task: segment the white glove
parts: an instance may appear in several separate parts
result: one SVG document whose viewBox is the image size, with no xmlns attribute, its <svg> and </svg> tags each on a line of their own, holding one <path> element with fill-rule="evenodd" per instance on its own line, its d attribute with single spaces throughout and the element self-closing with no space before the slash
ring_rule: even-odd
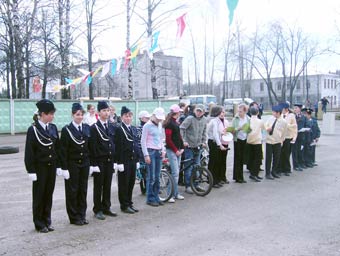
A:
<svg viewBox="0 0 340 256">
<path fill-rule="evenodd" d="M 57 176 L 62 176 L 63 174 L 63 170 L 61 168 L 57 168 L 56 171 Z"/>
<path fill-rule="evenodd" d="M 37 176 L 36 173 L 29 173 L 28 176 L 31 181 L 36 181 L 37 180 Z"/>
<path fill-rule="evenodd" d="M 117 170 L 118 166 L 117 168 L 118 164 L 116 163 L 113 164 L 113 169 L 116 170 Z"/>
<path fill-rule="evenodd" d="M 63 169 L 62 174 L 65 180 L 68 180 L 70 177 L 69 171 L 68 170 L 64 170 Z"/>
<path fill-rule="evenodd" d="M 301 145 L 301 151 L 305 148 L 303 147 L 305 146 Z"/>
<path fill-rule="evenodd" d="M 140 167 L 140 163 L 138 161 L 136 164 L 136 169 L 139 169 Z"/>
<path fill-rule="evenodd" d="M 118 171 L 123 172 L 124 170 L 124 165 L 122 164 L 118 164 L 117 167 Z"/>
<path fill-rule="evenodd" d="M 90 166 L 90 173 L 94 173 L 95 172 L 100 173 L 100 170 L 98 166 Z"/>
</svg>

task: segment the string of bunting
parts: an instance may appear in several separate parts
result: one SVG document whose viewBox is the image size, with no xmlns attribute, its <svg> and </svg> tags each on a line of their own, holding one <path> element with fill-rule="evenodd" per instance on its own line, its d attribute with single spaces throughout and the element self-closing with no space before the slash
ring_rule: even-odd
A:
<svg viewBox="0 0 340 256">
<path fill-rule="evenodd" d="M 111 73 L 111 76 L 115 76 L 120 70 L 122 62 L 124 58 L 124 63 L 123 68 L 126 69 L 131 61 L 134 65 L 136 63 L 136 59 L 138 55 L 141 50 L 146 49 L 150 59 L 153 59 L 153 54 L 159 47 L 158 39 L 159 40 L 160 31 L 156 31 L 151 37 L 147 38 L 147 40 L 145 48 L 142 47 L 143 41 L 138 42 L 129 49 L 125 50 L 125 56 L 112 59 L 103 65 L 98 67 L 95 71 L 89 71 L 82 69 L 77 69 L 83 75 L 74 79 L 65 78 L 66 85 L 56 85 L 52 87 L 52 92 L 58 92 L 62 89 L 70 88 L 73 89 L 78 85 L 82 83 L 87 83 L 85 84 L 90 85 L 94 77 L 101 71 L 100 78 L 104 78 L 108 73 Z M 176 40 L 179 41 L 182 37 L 186 27 L 186 19 L 187 13 L 184 13 L 176 19 L 177 27 Z M 229 26 L 231 26 L 233 20 L 234 12 L 238 4 L 238 0 L 226 0 L 226 3 L 229 10 Z M 216 5 L 214 0 L 212 1 L 210 0 L 209 3 L 213 8 Z"/>
</svg>

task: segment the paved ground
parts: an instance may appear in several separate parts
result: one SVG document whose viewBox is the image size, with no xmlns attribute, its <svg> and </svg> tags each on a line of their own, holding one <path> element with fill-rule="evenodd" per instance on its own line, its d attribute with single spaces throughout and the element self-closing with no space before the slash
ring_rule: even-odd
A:
<svg viewBox="0 0 340 256">
<path fill-rule="evenodd" d="M 120 213 L 118 217 L 100 221 L 94 219 L 91 212 L 92 204 L 92 179 L 89 180 L 88 213 L 89 225 L 81 227 L 70 225 L 66 217 L 63 180 L 58 176 L 54 196 L 53 221 L 56 231 L 46 234 L 39 234 L 34 231 L 31 212 L 31 184 L 24 169 L 23 160 L 24 135 L 0 136 L 0 145 L 20 145 L 20 153 L 11 155 L 0 155 L 0 255 L 153 255 L 221 255 L 302 256 L 316 255 L 329 256 L 340 255 L 340 170 L 339 166 L 340 134 L 335 135 L 323 135 L 317 148 L 317 159 L 319 166 L 300 173 L 295 172 L 291 177 L 284 177 L 279 180 L 258 183 L 237 184 L 233 183 L 220 189 L 214 190 L 206 197 L 186 196 L 185 200 L 156 208 L 146 206 L 137 186 L 134 195 L 135 205 L 141 209 L 140 213 L 128 216 Z M 112 195 L 113 209 L 118 211 L 116 182 L 114 182 Z M 233 158 L 231 153 L 228 157 L 229 178 Z M 336 121 L 336 131 L 340 129 L 340 121 Z"/>
</svg>

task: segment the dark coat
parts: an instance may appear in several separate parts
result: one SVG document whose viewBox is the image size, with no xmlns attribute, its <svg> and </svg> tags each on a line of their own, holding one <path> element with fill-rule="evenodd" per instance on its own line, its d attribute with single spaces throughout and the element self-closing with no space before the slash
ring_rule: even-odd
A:
<svg viewBox="0 0 340 256">
<path fill-rule="evenodd" d="M 112 123 L 108 122 L 108 134 L 106 134 L 105 129 L 99 120 L 90 127 L 90 138 L 89 142 L 90 156 L 90 166 L 98 166 L 98 162 L 114 162 L 115 146 L 114 140 L 115 136 L 116 128 Z"/>
<path fill-rule="evenodd" d="M 122 124 L 116 129 L 115 143 L 116 147 L 116 159 L 115 159 L 118 164 L 122 164 L 127 163 L 131 161 L 137 162 L 140 160 L 141 156 L 141 151 L 139 147 L 139 142 L 137 134 L 137 128 L 133 126 L 130 126 L 131 130 L 131 132 L 124 123 L 120 123 Z"/>
<path fill-rule="evenodd" d="M 81 134 L 77 128 L 71 123 L 68 125 L 64 126 L 61 132 L 60 145 L 60 152 L 61 168 L 65 170 L 69 170 L 68 166 L 70 162 L 76 163 L 79 167 L 90 166 L 89 153 L 89 148 L 90 130 L 90 126 L 87 124 L 82 124 L 82 130 Z M 71 133 L 73 138 L 72 139 L 70 133 Z"/>
<path fill-rule="evenodd" d="M 57 128 L 55 124 L 50 123 L 48 133 L 36 120 L 28 129 L 26 139 L 24 160 L 26 169 L 28 173 L 35 173 L 38 168 L 39 164 L 55 165 L 56 167 L 60 167 L 59 156 L 59 137 Z"/>
</svg>

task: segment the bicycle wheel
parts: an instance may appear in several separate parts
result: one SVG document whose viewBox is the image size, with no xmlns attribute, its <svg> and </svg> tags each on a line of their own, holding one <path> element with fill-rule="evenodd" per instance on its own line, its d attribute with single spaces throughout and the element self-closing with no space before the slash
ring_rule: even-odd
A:
<svg viewBox="0 0 340 256">
<path fill-rule="evenodd" d="M 207 168 L 200 166 L 196 166 L 192 171 L 191 177 L 190 179 L 190 183 L 192 190 L 196 195 L 200 196 L 204 196 L 208 194 L 211 190 L 213 185 L 213 177 L 211 173 Z"/>
<path fill-rule="evenodd" d="M 167 171 L 163 169 L 162 168 L 160 175 L 160 183 L 159 198 L 162 202 L 166 202 L 173 196 L 174 186 L 174 181 L 170 173 Z"/>
</svg>

